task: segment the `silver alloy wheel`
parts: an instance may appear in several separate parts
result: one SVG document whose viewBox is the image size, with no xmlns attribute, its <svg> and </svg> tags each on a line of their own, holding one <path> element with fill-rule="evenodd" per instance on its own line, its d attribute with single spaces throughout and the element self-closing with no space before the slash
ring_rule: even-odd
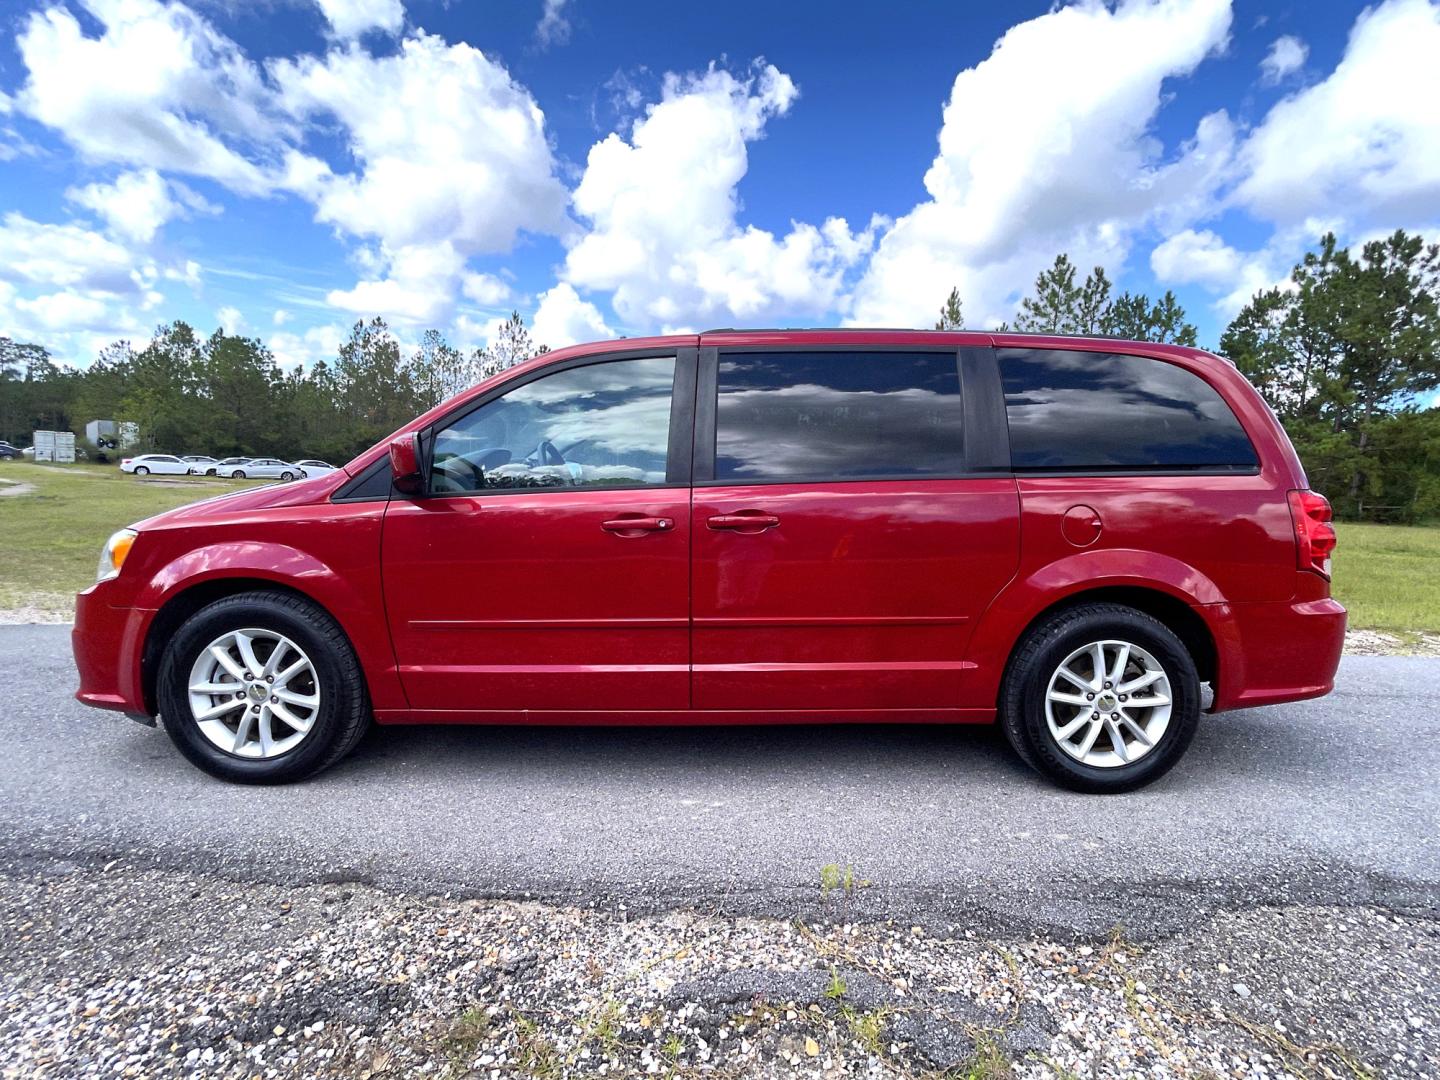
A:
<svg viewBox="0 0 1440 1080">
<path fill-rule="evenodd" d="M 1152 655 L 1134 643 L 1104 639 L 1076 649 L 1055 669 L 1046 691 L 1045 712 L 1048 729 L 1058 746 L 1070 757 L 1086 765 L 1110 769 L 1129 764 L 1149 754 L 1160 741 L 1169 725 L 1172 707 L 1171 685 L 1164 669 Z"/>
<path fill-rule="evenodd" d="M 259 629 L 240 629 L 222 635 L 201 651 L 191 668 L 188 686 L 191 713 L 200 731 L 212 744 L 229 754 L 252 759 L 272 759 L 293 750 L 307 735 L 319 714 L 321 699 L 315 668 L 305 652 L 289 639 L 274 631 Z"/>
</svg>

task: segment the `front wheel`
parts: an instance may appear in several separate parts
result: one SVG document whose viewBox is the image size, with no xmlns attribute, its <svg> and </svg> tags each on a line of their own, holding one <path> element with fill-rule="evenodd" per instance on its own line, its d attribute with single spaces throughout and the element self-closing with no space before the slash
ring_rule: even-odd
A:
<svg viewBox="0 0 1440 1080">
<path fill-rule="evenodd" d="M 194 765 L 222 779 L 245 783 L 279 783 L 308 777 L 332 765 L 352 749 L 367 728 L 371 711 L 359 663 L 339 626 L 322 609 L 304 598 L 277 592 L 256 592 L 227 597 L 197 612 L 173 636 L 163 657 L 156 685 L 163 725 L 176 746 Z"/>
<path fill-rule="evenodd" d="M 236 470 L 232 472 L 231 477 L 235 479 L 246 479 L 246 473 L 242 470 Z"/>
<path fill-rule="evenodd" d="M 291 482 L 294 478 L 294 474 L 289 471 L 283 471 L 280 476 L 280 479 L 284 482 Z"/>
<path fill-rule="evenodd" d="M 1197 731 L 1201 696 L 1198 674 L 1187 648 L 1167 626 L 1145 613 L 1119 604 L 1091 604 L 1063 610 L 1045 619 L 1026 635 L 1012 657 L 1001 693 L 1001 721 L 1007 740 L 1025 762 L 1062 786 L 1095 794 L 1130 791 L 1158 779 L 1178 762 Z"/>
</svg>

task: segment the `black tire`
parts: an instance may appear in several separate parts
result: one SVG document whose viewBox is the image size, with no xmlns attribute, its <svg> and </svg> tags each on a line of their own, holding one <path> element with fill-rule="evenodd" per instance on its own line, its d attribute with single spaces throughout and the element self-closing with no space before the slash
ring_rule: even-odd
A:
<svg viewBox="0 0 1440 1080">
<path fill-rule="evenodd" d="M 294 478 L 294 474 L 289 471 L 282 471 L 280 478 L 283 482 L 291 482 Z"/>
<path fill-rule="evenodd" d="M 245 479 L 247 474 L 242 470 L 236 470 L 232 472 L 231 477 L 235 479 Z"/>
<path fill-rule="evenodd" d="M 163 726 L 179 750 L 193 764 L 212 775 L 228 781 L 255 784 L 285 783 L 309 777 L 333 765 L 352 750 L 370 725 L 371 710 L 361 667 L 343 631 L 323 609 L 306 599 L 282 592 L 251 592 L 228 597 L 203 608 L 184 623 L 172 637 L 163 656 L 157 680 L 157 694 Z M 199 653 L 227 632 L 245 628 L 269 629 L 284 635 L 305 651 L 314 666 L 321 698 L 317 715 L 306 737 L 292 750 L 271 759 L 248 759 L 226 752 L 209 741 L 195 723 L 189 702 L 188 675 Z"/>
<path fill-rule="evenodd" d="M 204 475 L 209 476 L 217 476 L 217 470 L 214 468 L 207 468 L 204 473 Z"/>
<path fill-rule="evenodd" d="M 142 466 L 137 466 L 134 470 L 134 474 L 137 476 L 141 476 L 148 475 L 149 471 L 148 467 Z"/>
<path fill-rule="evenodd" d="M 1198 728 L 1201 700 L 1200 682 L 1193 659 L 1180 639 L 1160 621 L 1131 607 L 1109 603 L 1093 603 L 1062 610 L 1042 620 L 1027 633 L 1013 653 L 1005 675 L 1000 698 L 1000 723 L 1008 742 L 1023 761 L 1059 785 L 1078 791 L 1104 794 L 1131 791 L 1156 780 L 1170 770 L 1188 748 Z M 1163 668 L 1171 689 L 1171 711 L 1168 725 L 1152 749 L 1129 764 L 1106 767 L 1082 763 L 1061 749 L 1046 722 L 1045 701 L 1050 679 L 1069 654 L 1089 643 L 1111 639 L 1129 642 L 1147 651 Z"/>
</svg>

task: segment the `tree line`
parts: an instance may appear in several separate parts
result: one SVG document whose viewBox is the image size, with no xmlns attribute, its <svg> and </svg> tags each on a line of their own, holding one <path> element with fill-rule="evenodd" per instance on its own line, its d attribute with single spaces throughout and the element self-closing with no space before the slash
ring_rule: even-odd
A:
<svg viewBox="0 0 1440 1080">
<path fill-rule="evenodd" d="M 513 313 L 487 349 L 456 350 L 432 329 L 408 352 L 380 318 L 356 322 L 333 361 L 323 359 L 307 371 L 282 372 L 269 349 L 257 339 L 218 331 L 204 339 L 183 321 L 162 325 L 143 347 L 116 341 L 84 369 L 58 364 L 42 347 L 0 337 L 0 437 L 27 444 L 35 428 L 81 431 L 90 419 L 122 419 L 138 423 L 146 450 L 347 460 L 420 412 L 497 371 L 546 349 L 531 336 L 519 313 Z M 1434 404 L 1440 383 L 1440 246 L 1399 231 L 1350 251 L 1328 234 L 1294 268 L 1286 284 L 1258 292 L 1222 332 L 1217 351 L 1233 360 L 1275 410 L 1304 461 L 1312 486 L 1326 494 L 1343 517 L 1401 521 L 1440 520 L 1440 409 Z M 1173 294 L 1115 293 L 1103 267 L 1094 267 L 1082 280 L 1069 256 L 1060 254 L 999 330 L 1090 335 L 1195 345 L 1198 332 Z M 936 329 L 964 329 L 963 298 L 952 288 L 941 309 Z"/>
<path fill-rule="evenodd" d="M 0 337 L 0 437 L 28 444 L 34 430 L 72 430 L 82 434 L 89 419 L 122 419 L 138 424 L 143 451 L 324 459 L 342 463 L 427 409 L 493 373 L 547 349 L 533 341 L 518 311 L 502 325 L 489 347 L 466 352 L 449 345 L 436 330 L 424 332 L 417 347 L 407 353 L 381 317 L 355 323 L 333 361 L 321 360 L 310 369 L 282 372 L 269 349 L 260 340 L 217 330 L 206 339 L 180 320 L 159 327 L 151 340 L 138 349 L 123 340 L 106 347 L 87 368 L 62 367 L 41 347 Z"/>
</svg>

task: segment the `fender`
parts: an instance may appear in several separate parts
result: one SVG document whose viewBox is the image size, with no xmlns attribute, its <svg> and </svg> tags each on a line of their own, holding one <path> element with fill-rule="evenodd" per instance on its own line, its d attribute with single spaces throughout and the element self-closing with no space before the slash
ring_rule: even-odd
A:
<svg viewBox="0 0 1440 1080">
<path fill-rule="evenodd" d="M 135 607 L 147 610 L 144 631 L 138 637 L 142 643 L 155 612 L 180 593 L 199 584 L 230 578 L 260 579 L 307 596 L 333 616 L 351 642 L 366 679 L 375 709 L 408 707 L 397 674 L 379 587 L 378 564 L 373 575 L 342 574 L 311 553 L 279 542 L 237 541 L 220 542 L 187 551 L 162 566 L 149 579 L 135 598 Z M 139 667 L 143 651 L 138 641 L 133 659 L 136 687 L 140 685 Z"/>
<path fill-rule="evenodd" d="M 1213 581 L 1194 567 L 1172 557 L 1145 550 L 1118 548 L 1078 552 L 1042 566 L 1026 576 L 1018 575 L 999 593 L 981 617 L 972 635 L 969 651 L 976 668 L 964 705 L 995 707 L 1005 666 L 1026 627 L 1041 613 L 1069 597 L 1108 587 L 1133 587 L 1161 593 L 1186 604 L 1204 621 L 1216 643 L 1217 663 L 1227 670 L 1233 651 L 1228 621 L 1229 605 Z"/>
</svg>

